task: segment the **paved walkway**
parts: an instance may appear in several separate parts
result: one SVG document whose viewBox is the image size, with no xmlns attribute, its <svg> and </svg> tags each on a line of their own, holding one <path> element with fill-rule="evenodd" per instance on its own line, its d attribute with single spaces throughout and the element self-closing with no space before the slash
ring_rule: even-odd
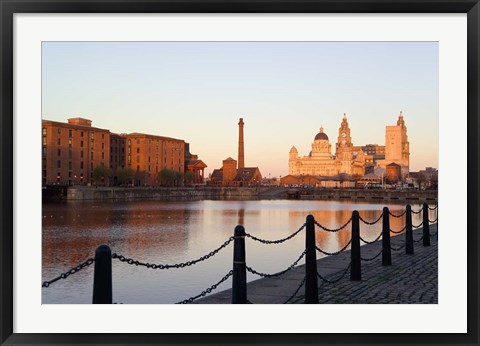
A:
<svg viewBox="0 0 480 346">
<path fill-rule="evenodd" d="M 325 257 L 317 261 L 317 270 L 322 277 L 330 281 L 335 281 L 345 274 L 337 283 L 327 283 L 319 278 L 319 302 L 329 304 L 337 303 L 354 304 L 366 304 L 370 303 L 381 304 L 389 303 L 402 304 L 421 304 L 438 303 L 438 247 L 437 224 L 431 224 L 430 228 L 431 238 L 431 246 L 423 248 L 421 240 L 414 243 L 414 255 L 406 255 L 404 245 L 405 237 L 403 233 L 391 238 L 391 248 L 400 250 L 392 250 L 392 266 L 381 266 L 381 255 L 370 261 L 362 261 L 362 281 L 350 281 L 350 271 L 345 269 L 350 265 L 350 251 L 346 251 L 338 255 Z M 247 288 L 247 297 L 250 302 L 256 304 L 277 304 L 286 302 L 298 288 L 305 276 L 305 269 L 303 265 L 297 267 L 277 278 L 264 278 L 248 283 Z M 231 289 L 205 297 L 196 302 L 202 304 L 231 304 Z M 382 244 L 380 240 L 375 243 L 361 246 L 361 257 L 365 259 L 371 259 L 381 251 Z M 304 303 L 304 287 L 301 287 L 297 294 L 288 303 Z M 415 241 L 421 239 L 423 229 L 419 228 L 413 232 Z"/>
</svg>

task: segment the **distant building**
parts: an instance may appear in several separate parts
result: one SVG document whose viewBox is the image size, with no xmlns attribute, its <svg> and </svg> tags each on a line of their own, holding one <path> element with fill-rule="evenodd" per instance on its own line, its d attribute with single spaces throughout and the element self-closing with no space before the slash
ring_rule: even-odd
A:
<svg viewBox="0 0 480 346">
<path fill-rule="evenodd" d="M 402 177 L 401 166 L 395 163 L 391 163 L 386 166 L 386 179 L 387 183 L 394 184 L 402 180 Z"/>
<path fill-rule="evenodd" d="M 183 176 L 186 171 L 191 171 L 194 176 L 193 183 L 203 183 L 203 170 L 206 166 L 197 156 L 189 153 L 189 146 L 184 140 L 167 137 L 141 133 L 115 134 L 106 129 L 92 127 L 92 121 L 86 118 L 69 118 L 67 123 L 46 120 L 42 120 L 42 184 L 76 185 L 80 184 L 89 185 L 94 184 L 94 171 L 97 166 L 103 166 L 111 169 L 110 185 L 116 185 L 119 181 L 118 170 L 129 167 L 134 171 L 134 177 L 132 183 L 136 185 L 158 185 L 158 173 L 164 168 L 172 170 Z"/>
<path fill-rule="evenodd" d="M 238 169 L 237 166 L 237 161 L 230 157 L 224 160 L 221 169 L 214 169 L 207 184 L 214 186 L 237 186 L 241 187 L 246 186 L 257 186 L 261 184 L 262 180 L 262 176 L 258 167 L 244 167 L 245 163 L 244 148 L 244 138 L 243 134 L 244 126 L 243 118 L 240 118 L 238 123 L 239 127 L 238 154 Z"/>
<path fill-rule="evenodd" d="M 345 114 L 342 120 L 337 138 L 335 156 L 331 152 L 331 145 L 328 137 L 321 126 L 320 132 L 316 135 L 312 144 L 312 149 L 307 156 L 300 157 L 295 146 L 292 147 L 289 153 L 289 174 L 292 175 L 334 176 L 340 174 L 346 174 L 358 176 L 362 176 L 366 174 L 378 174 L 378 168 L 385 170 L 387 166 L 392 163 L 398 164 L 401 168 L 401 176 L 402 178 L 409 173 L 409 160 L 410 152 L 406 126 L 404 121 L 402 112 L 401 111 L 396 125 L 392 126 L 386 126 L 385 135 L 385 146 L 374 144 L 369 144 L 362 146 L 354 146 L 351 138 L 349 125 Z"/>
<path fill-rule="evenodd" d="M 68 123 L 45 120 L 42 121 L 42 185 L 57 184 L 65 185 L 93 183 L 93 172 L 96 166 L 110 167 L 110 131 L 106 129 L 95 128 L 91 126 L 91 120 L 77 117 L 68 119 Z"/>
<path fill-rule="evenodd" d="M 183 175 L 184 171 L 184 154 L 185 144 L 184 140 L 141 133 L 132 133 L 123 135 L 126 141 L 126 159 L 125 166 L 131 168 L 135 171 L 134 184 L 138 186 L 147 185 L 154 185 L 158 184 L 158 173 L 164 168 L 172 170 Z"/>
<path fill-rule="evenodd" d="M 388 164 L 393 163 L 400 164 L 402 176 L 409 174 L 409 163 L 410 151 L 407 130 L 402 112 L 401 111 L 397 121 L 397 125 L 390 126 L 386 126 L 385 141 L 385 159 L 377 161 L 379 166 L 385 168 Z"/>
<path fill-rule="evenodd" d="M 110 168 L 114 174 L 120 168 L 125 168 L 126 156 L 126 145 L 125 134 L 121 135 L 112 133 L 110 133 Z M 117 182 L 117 179 L 114 179 L 114 186 Z"/>
<path fill-rule="evenodd" d="M 411 179 L 418 188 L 438 188 L 438 169 L 430 167 L 426 167 L 425 169 L 417 172 L 409 172 L 409 179 Z"/>
<path fill-rule="evenodd" d="M 185 156 L 184 160 L 185 168 L 185 176 L 189 172 L 191 172 L 193 176 L 192 184 L 204 184 L 204 170 L 207 166 L 203 161 L 198 159 L 198 155 L 192 154 L 190 152 L 190 148 L 189 143 L 185 143 Z"/>
<path fill-rule="evenodd" d="M 339 134 L 337 140 L 335 157 L 331 152 L 331 145 L 328 137 L 321 126 L 320 132 L 315 136 L 311 152 L 306 156 L 300 157 L 294 145 L 289 152 L 289 175 L 309 175 L 334 176 L 343 173 L 351 175 L 364 175 L 365 169 L 365 155 L 361 150 L 355 152 L 346 116 L 345 113 L 339 129 Z"/>
</svg>

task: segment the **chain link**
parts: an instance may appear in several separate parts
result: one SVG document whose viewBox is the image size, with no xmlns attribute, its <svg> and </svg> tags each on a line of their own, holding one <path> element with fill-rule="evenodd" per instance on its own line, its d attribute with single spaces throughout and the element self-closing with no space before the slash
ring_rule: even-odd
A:
<svg viewBox="0 0 480 346">
<path fill-rule="evenodd" d="M 406 224 L 402 229 L 398 231 L 394 231 L 390 229 L 390 232 L 396 234 L 402 233 L 402 232 L 406 230 Z"/>
<path fill-rule="evenodd" d="M 414 211 L 412 208 L 411 211 L 413 214 L 418 214 L 422 213 L 423 209 L 419 209 L 418 211 Z"/>
<path fill-rule="evenodd" d="M 429 210 L 433 210 L 432 211 L 437 209 L 438 207 L 438 205 L 436 205 L 436 206 L 432 208 L 430 207 L 428 207 Z"/>
<path fill-rule="evenodd" d="M 295 236 L 301 231 L 305 228 L 306 224 L 305 222 L 298 230 L 289 236 L 285 238 L 277 240 L 267 240 L 258 238 L 248 233 L 245 234 L 246 236 L 256 241 L 260 242 L 264 244 L 279 244 L 291 239 Z"/>
<path fill-rule="evenodd" d="M 395 218 L 400 218 L 406 214 L 406 210 L 404 210 L 401 214 L 397 215 L 396 215 L 389 211 L 389 215 L 390 215 Z"/>
<path fill-rule="evenodd" d="M 413 240 L 413 242 L 419 242 L 423 240 L 424 236 L 422 234 L 422 237 L 417 240 Z"/>
<path fill-rule="evenodd" d="M 304 250 L 298 259 L 291 265 L 286 269 L 280 272 L 273 274 L 268 274 L 259 272 L 248 266 L 246 266 L 247 271 L 248 271 L 253 274 L 259 275 L 259 276 L 268 278 L 280 276 L 284 274 L 294 268 L 299 261 L 305 256 L 306 252 L 306 250 Z"/>
<path fill-rule="evenodd" d="M 325 227 L 319 223 L 315 220 L 315 224 L 319 227 L 325 231 L 330 232 L 337 232 L 345 228 L 352 220 L 353 215 L 350 218 L 345 224 L 340 227 L 336 229 L 329 229 Z"/>
<path fill-rule="evenodd" d="M 332 284 L 339 282 L 342 278 L 343 279 L 347 272 L 351 266 L 352 262 L 350 262 L 346 269 L 344 271 L 341 275 L 341 276 L 336 279 L 332 280 L 329 280 L 324 277 L 317 272 L 317 277 L 321 279 L 323 281 L 327 283 Z"/>
<path fill-rule="evenodd" d="M 380 238 L 382 236 L 383 232 L 381 232 L 378 237 L 374 240 L 372 241 L 368 241 L 364 240 L 361 236 L 359 237 L 361 241 L 362 241 L 367 244 L 371 244 L 377 242 Z"/>
<path fill-rule="evenodd" d="M 396 248 L 392 246 L 390 246 L 390 249 L 394 251 L 398 251 L 404 248 L 405 248 L 406 244 L 405 242 L 403 245 L 397 248 Z"/>
<path fill-rule="evenodd" d="M 351 243 L 352 239 L 350 237 L 350 239 L 346 245 L 341 249 L 336 252 L 334 252 L 330 253 L 323 250 L 316 246 L 316 250 L 326 255 L 331 256 L 336 255 L 344 251 Z"/>
<path fill-rule="evenodd" d="M 61 279 L 65 279 L 71 275 L 76 273 L 84 268 L 89 266 L 94 263 L 95 259 L 93 258 L 89 258 L 89 259 L 73 268 L 53 279 L 49 281 L 45 281 L 42 283 L 42 287 L 48 287 L 53 283 Z"/>
<path fill-rule="evenodd" d="M 359 258 L 363 261 L 367 261 L 366 262 L 372 261 L 377 258 L 381 253 L 382 255 L 383 249 L 383 247 L 378 254 L 371 258 L 365 258 L 361 257 Z"/>
<path fill-rule="evenodd" d="M 418 225 L 413 225 L 412 223 L 412 228 L 418 228 L 423 225 L 423 221 Z"/>
<path fill-rule="evenodd" d="M 364 219 L 359 215 L 359 219 L 364 223 L 368 225 L 373 225 L 380 221 L 382 218 L 383 216 L 383 212 L 375 221 L 371 222 L 369 222 Z"/>
<path fill-rule="evenodd" d="M 438 221 L 438 217 L 434 220 L 429 220 L 429 223 L 434 223 Z"/>
<path fill-rule="evenodd" d="M 233 275 L 233 270 L 230 270 L 220 281 L 203 291 L 199 294 L 198 295 L 184 300 L 177 303 L 175 304 L 186 304 L 191 303 L 195 300 L 201 297 L 203 297 L 214 290 L 222 283 L 228 279 L 229 277 Z"/>
<path fill-rule="evenodd" d="M 304 284 L 306 280 L 306 275 L 298 287 L 295 291 L 283 304 L 286 304 L 290 302 L 295 296 L 299 291 Z"/>
<path fill-rule="evenodd" d="M 116 253 L 112 254 L 112 259 L 117 259 L 122 262 L 125 262 L 130 265 L 140 266 L 144 266 L 148 268 L 155 269 L 161 269 L 159 270 L 175 268 L 177 269 L 180 268 L 184 268 L 195 264 L 202 261 L 206 260 L 215 255 L 221 250 L 227 246 L 233 241 L 234 237 L 232 236 L 219 247 L 208 254 L 201 257 L 195 260 L 185 262 L 176 264 L 155 264 L 145 263 L 129 258 L 124 257 L 126 256 L 116 254 Z"/>
</svg>

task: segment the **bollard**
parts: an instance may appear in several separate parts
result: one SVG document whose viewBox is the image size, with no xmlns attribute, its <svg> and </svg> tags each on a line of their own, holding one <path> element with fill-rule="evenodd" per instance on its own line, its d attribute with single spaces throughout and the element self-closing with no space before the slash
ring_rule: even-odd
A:
<svg viewBox="0 0 480 346">
<path fill-rule="evenodd" d="M 360 235 L 359 218 L 359 214 L 357 210 L 354 210 L 352 214 L 352 218 L 351 241 L 351 267 L 350 280 L 355 281 L 361 281 L 361 265 L 360 242 Z"/>
<path fill-rule="evenodd" d="M 430 246 L 430 240 L 429 221 L 429 213 L 428 204 L 424 202 L 423 207 L 423 247 Z"/>
<path fill-rule="evenodd" d="M 108 245 L 101 245 L 97 247 L 95 254 L 94 280 L 93 289 L 93 295 L 92 304 L 112 304 L 112 267 L 111 250 Z"/>
<path fill-rule="evenodd" d="M 412 217 L 411 206 L 407 204 L 406 209 L 406 233 L 405 237 L 406 243 L 405 252 L 407 255 L 412 254 L 414 254 L 414 246 L 412 228 Z"/>
<path fill-rule="evenodd" d="M 306 219 L 306 251 L 305 268 L 306 272 L 305 291 L 305 304 L 318 304 L 318 290 L 317 267 L 316 255 L 315 232 L 314 216 L 308 215 Z"/>
<path fill-rule="evenodd" d="M 388 207 L 384 207 L 383 210 L 383 214 L 382 243 L 382 264 L 383 266 L 387 266 L 392 265 L 391 256 L 390 233 L 390 227 L 389 216 L 390 216 Z"/>
<path fill-rule="evenodd" d="M 243 226 L 237 225 L 234 231 L 233 267 L 232 292 L 232 304 L 247 304 L 247 291 L 246 268 L 245 240 L 245 230 Z"/>
</svg>

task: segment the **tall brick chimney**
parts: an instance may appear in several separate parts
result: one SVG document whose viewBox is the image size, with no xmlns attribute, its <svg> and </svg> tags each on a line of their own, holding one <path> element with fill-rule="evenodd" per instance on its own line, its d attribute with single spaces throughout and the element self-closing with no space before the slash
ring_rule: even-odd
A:
<svg viewBox="0 0 480 346">
<path fill-rule="evenodd" d="M 238 169 L 243 168 L 245 167 L 244 156 L 244 142 L 243 127 L 244 125 L 243 118 L 240 118 L 238 123 L 239 127 L 239 133 L 238 152 Z"/>
</svg>

